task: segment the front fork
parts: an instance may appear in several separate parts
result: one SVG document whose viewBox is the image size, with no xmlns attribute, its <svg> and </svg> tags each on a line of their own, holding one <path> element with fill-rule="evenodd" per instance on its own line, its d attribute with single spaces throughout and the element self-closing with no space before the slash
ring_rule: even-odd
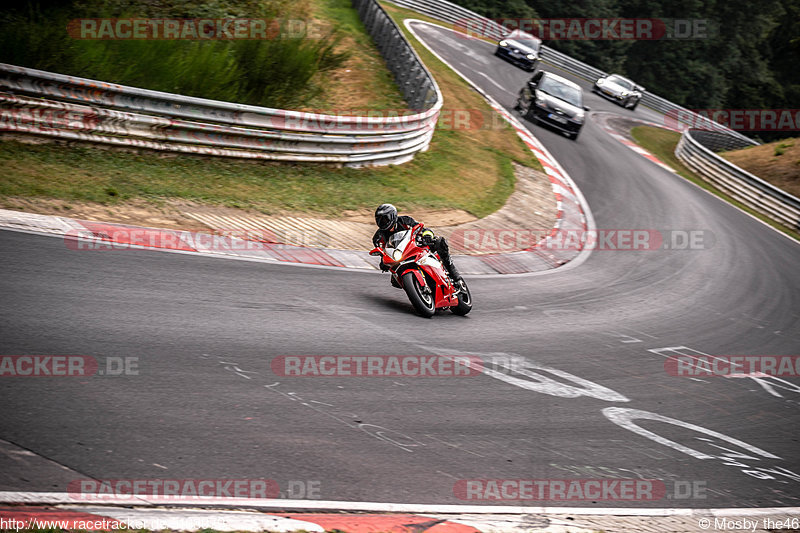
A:
<svg viewBox="0 0 800 533">
<path fill-rule="evenodd" d="M 401 280 L 403 275 L 410 271 L 413 273 L 419 285 L 427 295 L 432 295 L 431 290 L 427 282 L 425 275 L 417 265 L 409 266 L 404 265 L 402 269 L 393 273 L 398 286 L 402 287 Z"/>
</svg>

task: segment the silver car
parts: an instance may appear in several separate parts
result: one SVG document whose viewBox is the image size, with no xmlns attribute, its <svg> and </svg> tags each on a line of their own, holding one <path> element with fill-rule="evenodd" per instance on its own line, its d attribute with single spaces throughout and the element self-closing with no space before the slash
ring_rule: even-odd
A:
<svg viewBox="0 0 800 533">
<path fill-rule="evenodd" d="M 635 110 L 642 97 L 645 89 L 626 78 L 616 74 L 612 74 L 607 76 L 599 78 L 594 84 L 592 91 L 628 109 Z"/>
<path fill-rule="evenodd" d="M 515 30 L 498 43 L 498 47 L 495 51 L 495 55 L 508 60 L 529 71 L 533 71 L 541 58 L 541 40 L 531 35 L 519 30 Z"/>
</svg>

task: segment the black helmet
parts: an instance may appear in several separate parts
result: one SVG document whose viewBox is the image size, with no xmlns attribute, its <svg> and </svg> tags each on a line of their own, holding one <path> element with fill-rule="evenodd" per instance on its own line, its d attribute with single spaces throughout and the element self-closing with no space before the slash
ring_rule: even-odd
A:
<svg viewBox="0 0 800 533">
<path fill-rule="evenodd" d="M 387 230 L 393 226 L 397 220 L 397 209 L 391 204 L 382 204 L 376 209 L 375 218 L 376 223 L 380 230 Z"/>
</svg>

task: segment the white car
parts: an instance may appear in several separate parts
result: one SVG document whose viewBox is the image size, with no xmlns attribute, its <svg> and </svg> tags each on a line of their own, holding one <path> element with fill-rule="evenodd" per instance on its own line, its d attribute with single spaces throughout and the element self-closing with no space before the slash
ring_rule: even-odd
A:
<svg viewBox="0 0 800 533">
<path fill-rule="evenodd" d="M 628 109 L 635 110 L 642 97 L 645 89 L 626 78 L 616 74 L 612 74 L 607 76 L 599 78 L 594 85 L 592 91 Z"/>
</svg>

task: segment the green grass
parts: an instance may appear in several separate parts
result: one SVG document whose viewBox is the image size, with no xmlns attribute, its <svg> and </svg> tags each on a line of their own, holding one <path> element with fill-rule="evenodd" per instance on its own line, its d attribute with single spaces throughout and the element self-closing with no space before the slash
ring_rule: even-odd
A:
<svg viewBox="0 0 800 533">
<path fill-rule="evenodd" d="M 659 128 L 647 126 L 636 126 L 631 131 L 631 135 L 638 144 L 655 155 L 663 162 L 671 167 L 681 176 L 704 189 L 788 235 L 796 240 L 800 240 L 800 233 L 786 227 L 736 200 L 706 181 L 686 166 L 675 156 L 674 151 L 680 139 L 681 134 L 671 131 Z"/>
<path fill-rule="evenodd" d="M 41 8 L 36 0 L 26 0 L 0 15 L 0 62 L 149 89 L 212 99 L 279 108 L 299 108 L 318 98 L 324 91 L 319 74 L 341 67 L 348 57 L 348 51 L 336 49 L 341 36 L 334 32 L 323 38 L 304 38 L 277 32 L 274 38 L 258 40 L 95 40 L 75 39 L 67 33 L 68 21 L 84 17 L 100 18 L 172 17 L 176 18 L 210 16 L 224 18 L 234 15 L 260 18 L 289 17 L 293 14 L 279 11 L 283 3 L 277 0 L 265 0 L 261 3 L 238 0 L 227 0 L 206 4 L 194 4 L 171 0 L 156 4 L 143 0 L 115 1 L 87 0 L 66 2 Z M 295 16 L 303 17 L 302 9 L 296 8 Z"/>
<path fill-rule="evenodd" d="M 334 215 L 344 210 L 370 207 L 386 201 L 404 207 L 460 208 L 481 217 L 497 209 L 513 189 L 513 173 L 508 162 L 492 150 L 484 150 L 483 157 L 505 170 L 499 180 L 487 189 L 463 187 L 457 173 L 457 148 L 449 139 L 441 139 L 436 152 L 421 153 L 413 163 L 395 167 L 359 169 L 326 167 L 321 165 L 286 165 L 193 156 L 160 157 L 151 153 L 134 153 L 104 150 L 86 146 L 66 146 L 48 143 L 32 145 L 11 140 L 0 140 L 0 165 L 4 167 L 4 176 L 0 183 L 0 204 L 8 206 L 2 197 L 55 198 L 70 202 L 91 202 L 112 207 L 133 199 L 142 199 L 161 206 L 163 199 L 176 198 L 213 205 L 254 209 L 268 214 L 283 211 L 300 211 Z M 431 176 L 441 176 L 436 183 L 431 184 Z M 441 192 L 461 190 L 462 194 L 448 194 Z"/>
<path fill-rule="evenodd" d="M 510 126 L 501 121 L 486 120 L 486 129 L 437 129 L 428 151 L 417 154 L 414 160 L 403 165 L 357 169 L 308 164 L 278 164 L 221 158 L 180 155 L 165 156 L 152 151 L 130 152 L 77 143 L 26 144 L 0 136 L 0 164 L 5 169 L 0 185 L 0 205 L 13 206 L 11 198 L 34 198 L 63 200 L 68 205 L 72 202 L 90 202 L 112 207 L 136 200 L 159 206 L 169 199 L 183 199 L 206 204 L 253 209 L 267 214 L 287 211 L 335 215 L 344 210 L 360 210 L 390 201 L 402 209 L 461 209 L 481 218 L 502 207 L 516 184 L 511 161 L 542 170 L 540 164 Z M 440 85 L 445 98 L 445 111 L 472 110 L 489 117 L 494 113 L 485 101 L 465 82 L 417 43 L 416 48 Z M 314 0 L 319 13 L 341 24 L 356 44 L 369 39 L 353 10 L 344 6 L 345 0 Z M 391 11 L 399 20 L 404 15 Z"/>
<path fill-rule="evenodd" d="M 309 100 L 307 107 L 319 110 L 344 109 L 356 111 L 369 110 L 406 109 L 406 103 L 391 73 L 386 67 L 383 59 L 349 0 L 309 0 L 313 17 L 320 19 L 336 28 L 338 43 L 336 51 L 345 50 L 349 58 L 337 69 L 325 71 L 326 79 L 321 82 L 326 89 L 316 98 Z"/>
<path fill-rule="evenodd" d="M 774 154 L 775 156 L 779 156 L 784 154 L 787 148 L 793 147 L 793 143 L 780 143 L 774 147 Z"/>
</svg>

